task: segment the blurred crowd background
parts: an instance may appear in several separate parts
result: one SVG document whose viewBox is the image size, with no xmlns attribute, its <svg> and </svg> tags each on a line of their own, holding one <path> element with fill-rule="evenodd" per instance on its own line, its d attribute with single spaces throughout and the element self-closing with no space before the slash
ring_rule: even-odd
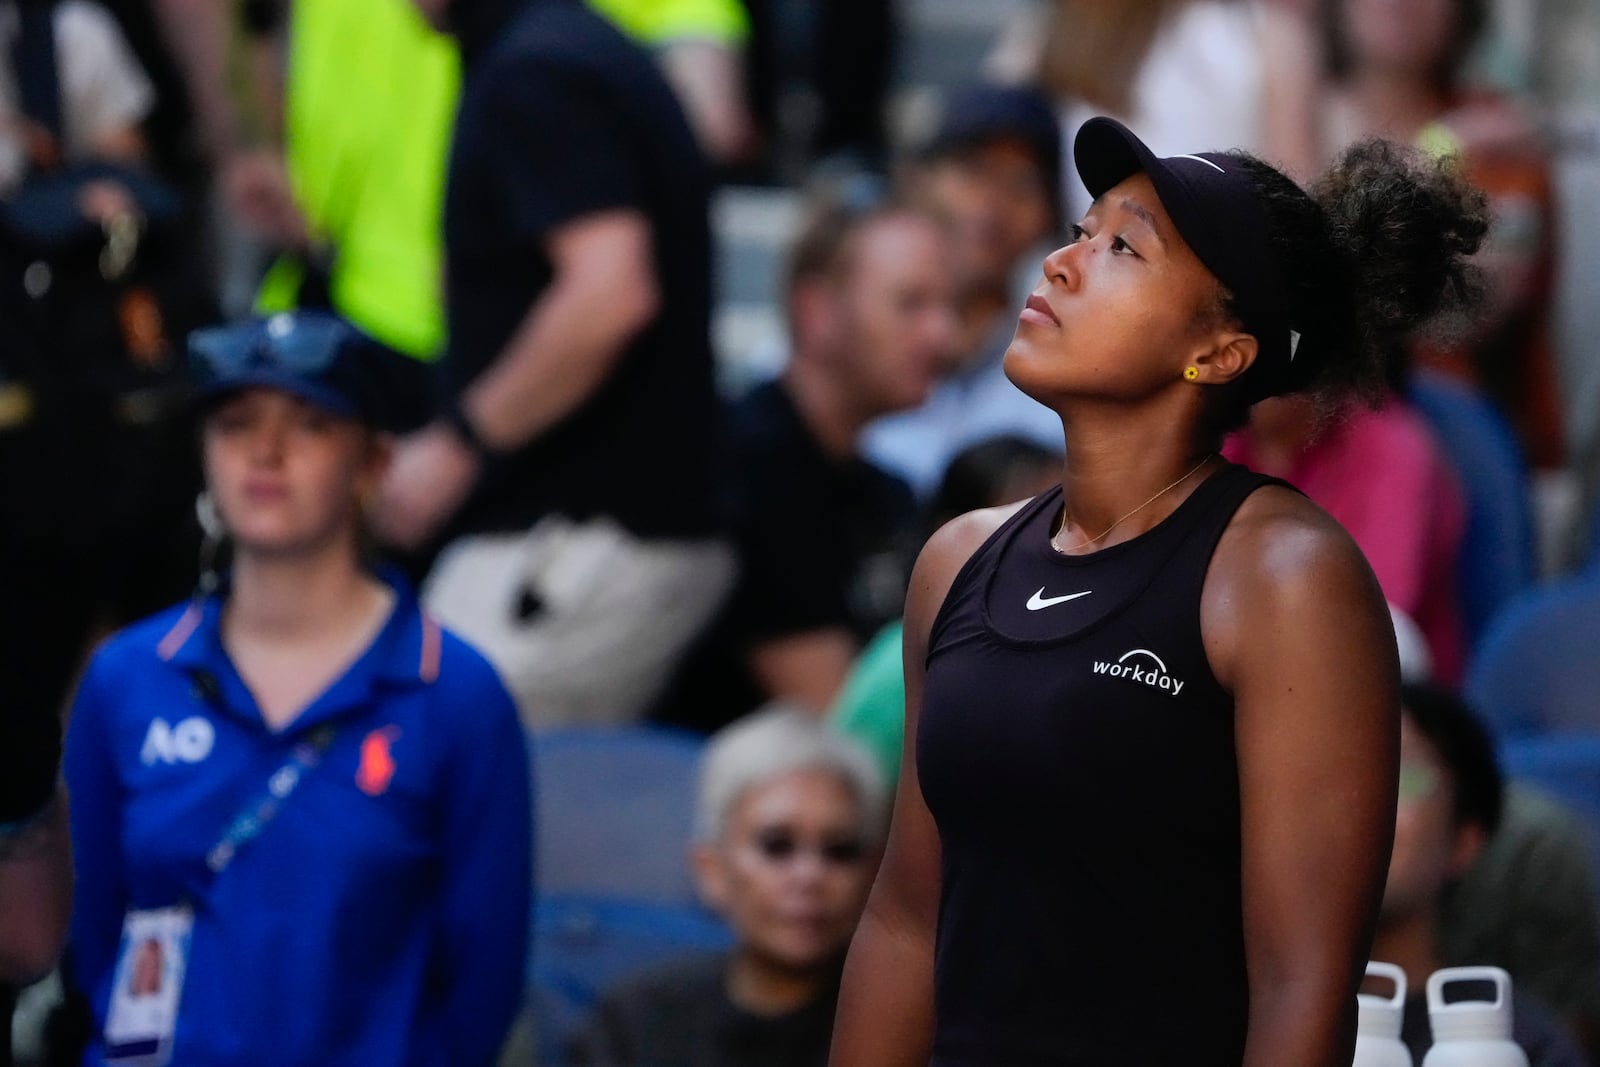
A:
<svg viewBox="0 0 1600 1067">
<path fill-rule="evenodd" d="M 663 72 L 699 150 L 676 155 L 633 128 L 615 131 L 616 167 L 568 84 L 504 58 L 517 0 L 0 0 L 0 693 L 24 703 L 63 707 L 86 651 L 110 631 L 188 596 L 200 573 L 199 470 L 183 363 L 191 329 L 303 308 L 331 309 L 376 341 L 395 432 L 407 441 L 445 424 L 481 454 L 504 455 L 470 398 L 518 320 L 572 265 L 542 240 L 585 217 L 586 182 L 641 208 L 649 226 L 639 260 L 608 259 L 600 317 L 638 315 L 595 389 L 511 451 L 545 473 L 531 503 L 506 476 L 430 522 L 393 492 L 371 520 L 432 607 L 502 669 L 534 744 L 538 853 L 529 1021 L 548 1062 L 653 1062 L 620 1049 L 684 1016 L 713 1029 L 782 1017 L 729 1063 L 821 1063 L 837 960 L 865 891 L 883 796 L 899 770 L 899 607 L 920 540 L 954 514 L 1032 495 L 1059 470 L 1060 423 L 1005 382 L 999 362 L 1042 258 L 1088 205 L 1070 164 L 1071 134 L 1091 114 L 1119 115 L 1160 154 L 1243 146 L 1309 181 L 1344 144 L 1377 135 L 1458 160 L 1493 210 L 1476 313 L 1431 327 L 1391 357 L 1389 392 L 1368 409 L 1332 414 L 1308 399 L 1271 400 L 1228 442 L 1229 457 L 1290 480 L 1346 524 L 1369 557 L 1395 613 L 1410 676 L 1462 697 L 1486 726 L 1508 788 L 1467 862 L 1441 867 L 1442 962 L 1497 963 L 1600 1050 L 1600 485 L 1600 4 L 1561 0 L 589 0 Z M 813 865 L 822 917 L 806 943 L 763 943 L 760 894 L 784 892 L 718 868 L 712 846 L 750 797 L 695 802 L 702 737 L 730 727 L 756 737 L 725 745 L 721 775 L 755 787 L 805 767 L 824 779 L 783 795 L 836 838 Z M 632 986 L 591 1019 L 600 992 L 639 966 L 749 944 L 806 975 L 800 999 L 741 1003 L 712 966 L 662 980 L 682 1004 Z M 563 598 L 624 580 L 658 581 L 650 634 L 618 642 L 620 607 L 562 622 Z M 517 629 L 553 613 L 559 632 L 597 633 L 603 659 L 552 639 L 531 665 Z M 41 986 L 18 1016 L 19 1052 L 41 1057 L 40 1020 L 59 996 Z M 615 520 L 618 555 L 597 548 L 595 519 Z M 776 864 L 798 849 L 774 838 L 761 851 Z M 560 103 L 494 112 L 498 99 Z M 684 253 L 706 225 L 709 257 Z M 499 98 L 473 80 L 493 66 Z M 641 277 L 657 300 L 630 306 Z M 692 386 L 709 372 L 714 404 Z"/>
</svg>

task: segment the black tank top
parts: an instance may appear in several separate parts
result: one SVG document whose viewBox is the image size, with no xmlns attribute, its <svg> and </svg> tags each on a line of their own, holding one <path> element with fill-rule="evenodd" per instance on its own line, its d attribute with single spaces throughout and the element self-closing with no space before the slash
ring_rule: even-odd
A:
<svg viewBox="0 0 1600 1067">
<path fill-rule="evenodd" d="M 935 951 L 936 1067 L 1080 1065 L 1232 1065 L 1242 1058 L 1247 1008 L 1241 913 L 1240 818 L 1231 697 L 1212 676 L 1201 638 L 1199 602 L 1216 542 L 1245 497 L 1272 480 L 1231 464 L 1207 479 L 1165 520 L 1138 537 L 1086 556 L 1061 556 L 1049 542 L 1062 508 L 1059 487 L 1033 500 L 996 531 L 959 572 L 932 627 L 917 748 L 920 784 L 942 839 L 942 891 Z"/>
</svg>

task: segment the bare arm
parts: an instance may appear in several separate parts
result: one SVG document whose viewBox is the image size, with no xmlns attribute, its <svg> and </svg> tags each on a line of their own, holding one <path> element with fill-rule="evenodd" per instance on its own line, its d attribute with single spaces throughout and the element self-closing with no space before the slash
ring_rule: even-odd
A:
<svg viewBox="0 0 1600 1067">
<path fill-rule="evenodd" d="M 164 36 L 180 66 L 192 101 L 206 154 L 215 163 L 220 163 L 236 146 L 239 140 L 239 120 L 228 90 L 227 65 L 235 5 L 217 0 L 159 0 L 155 6 Z"/>
<path fill-rule="evenodd" d="M 924 1067 L 930 1058 L 934 1031 L 933 944 L 940 897 L 940 844 L 937 827 L 924 801 L 916 769 L 917 728 L 923 697 L 925 660 L 932 623 L 960 567 L 1014 508 L 976 512 L 948 524 L 931 538 L 914 567 L 906 604 L 903 653 L 906 684 L 905 738 L 897 797 L 883 861 L 847 958 L 831 1050 L 830 1067 Z"/>
<path fill-rule="evenodd" d="M 496 361 L 466 388 L 461 402 L 481 438 L 494 450 L 513 449 L 541 434 L 580 407 L 608 378 L 629 341 L 656 316 L 661 299 L 654 271 L 651 227 L 642 213 L 632 209 L 616 209 L 585 216 L 555 229 L 547 241 L 554 277 Z"/>
<path fill-rule="evenodd" d="M 1214 556 L 1202 605 L 1204 639 L 1219 680 L 1234 693 L 1242 823 L 1243 919 L 1250 999 L 1244 1067 L 1296 1064 L 1308 1067 L 1344 1067 L 1354 1053 L 1356 989 L 1368 955 L 1394 832 L 1398 751 L 1398 663 L 1387 610 L 1372 573 L 1349 537 L 1310 503 L 1284 490 L 1265 490 L 1248 499 Z"/>
<path fill-rule="evenodd" d="M 858 651 L 852 636 L 842 628 L 831 627 L 784 636 L 761 642 L 752 648 L 749 655 L 752 672 L 764 692 L 770 697 L 794 703 L 821 716 L 831 708 L 851 669 Z"/>
<path fill-rule="evenodd" d="M 665 76 L 674 89 L 705 153 L 716 163 L 740 162 L 750 155 L 755 143 L 755 129 L 746 105 L 740 49 L 723 42 L 700 38 L 683 38 L 671 42 L 662 49 L 659 57 Z"/>
<path fill-rule="evenodd" d="M 559 227 L 546 239 L 554 280 L 530 308 L 497 359 L 464 389 L 459 402 L 477 437 L 492 451 L 510 451 L 541 435 L 576 410 L 605 383 L 631 339 L 654 318 L 661 302 L 653 264 L 650 226 L 642 214 L 629 208 L 589 214 Z M 394 545 L 415 549 L 434 535 L 466 499 L 480 470 L 479 459 L 445 420 L 438 420 L 400 441 L 380 493 L 373 524 L 381 536 Z"/>
<path fill-rule="evenodd" d="M 36 981 L 52 969 L 65 938 L 72 897 L 72 868 L 65 799 L 59 793 L 48 809 L 34 822 L 10 836 L 0 839 L 0 984 L 19 986 Z"/>
</svg>

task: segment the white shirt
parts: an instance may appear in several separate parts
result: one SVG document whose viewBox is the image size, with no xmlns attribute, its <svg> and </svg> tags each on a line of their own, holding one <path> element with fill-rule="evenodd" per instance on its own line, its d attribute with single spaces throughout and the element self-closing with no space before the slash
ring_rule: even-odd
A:
<svg viewBox="0 0 1600 1067">
<path fill-rule="evenodd" d="M 154 104 L 154 90 L 111 14 L 91 0 L 63 0 L 54 10 L 58 80 L 63 124 L 62 151 L 66 163 L 80 162 L 92 156 L 91 146 L 105 133 L 141 123 Z M 20 27 L 17 9 L 9 4 L 0 5 L 0 197 L 13 193 L 30 164 L 22 132 L 18 85 L 12 57 L 12 46 Z"/>
</svg>

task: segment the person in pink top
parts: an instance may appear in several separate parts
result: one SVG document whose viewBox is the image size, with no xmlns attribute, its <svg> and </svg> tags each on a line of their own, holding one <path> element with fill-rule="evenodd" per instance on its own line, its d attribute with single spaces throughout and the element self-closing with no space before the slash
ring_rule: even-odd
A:
<svg viewBox="0 0 1600 1067">
<path fill-rule="evenodd" d="M 1464 663 L 1464 642 L 1456 574 L 1465 521 L 1464 495 L 1430 428 L 1405 401 L 1393 397 L 1377 409 L 1360 406 L 1333 420 L 1325 419 L 1311 400 L 1280 396 L 1253 406 L 1248 426 L 1229 437 L 1224 449 L 1225 458 L 1291 482 L 1347 529 L 1367 558 L 1389 602 L 1415 620 L 1425 637 L 1438 679 L 1449 684 L 1458 683 Z"/>
</svg>

